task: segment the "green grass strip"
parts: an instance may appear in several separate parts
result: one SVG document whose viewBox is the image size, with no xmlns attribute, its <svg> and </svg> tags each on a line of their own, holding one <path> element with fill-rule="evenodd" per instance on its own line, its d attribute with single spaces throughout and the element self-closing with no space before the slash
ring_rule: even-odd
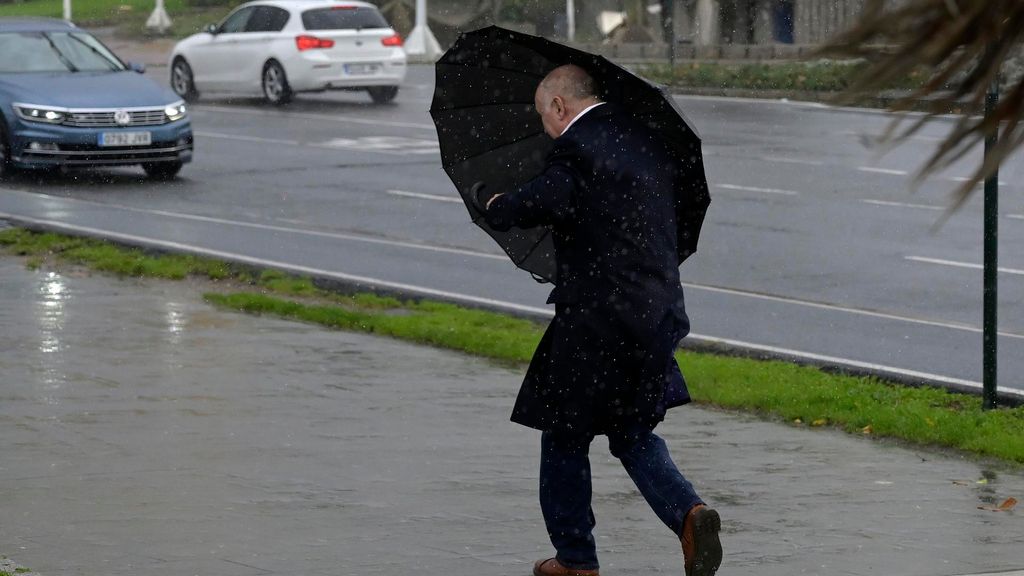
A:
<svg viewBox="0 0 1024 576">
<path fill-rule="evenodd" d="M 229 292 L 206 292 L 205 300 L 219 307 L 254 314 L 265 314 L 339 329 L 365 332 L 455 350 L 522 367 L 530 358 L 545 328 L 539 323 L 496 313 L 429 301 L 405 301 L 369 294 L 342 295 L 319 289 L 311 280 L 274 271 L 254 272 L 222 262 L 189 256 L 152 254 L 95 240 L 13 229 L 0 231 L 0 249 L 28 257 L 30 266 L 50 261 L 77 264 L 120 275 L 173 279 L 192 277 L 231 281 Z M 696 402 L 755 413 L 767 418 L 804 425 L 837 427 L 852 433 L 899 439 L 922 445 L 952 448 L 1024 464 L 1024 408 L 982 411 L 980 398 L 937 389 L 904 387 L 865 377 L 841 375 L 779 361 L 765 361 L 680 350 L 677 356 Z"/>
</svg>

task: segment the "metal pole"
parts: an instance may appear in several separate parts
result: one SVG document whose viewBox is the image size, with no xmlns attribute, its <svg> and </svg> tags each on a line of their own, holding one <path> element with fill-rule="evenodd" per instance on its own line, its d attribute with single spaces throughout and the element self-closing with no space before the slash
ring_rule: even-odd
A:
<svg viewBox="0 0 1024 576">
<path fill-rule="evenodd" d="M 567 35 L 567 39 L 570 43 L 575 41 L 576 22 L 575 19 L 575 4 L 574 0 L 566 0 Z"/>
<path fill-rule="evenodd" d="M 71 20 L 72 14 L 72 9 L 71 0 L 63 0 L 63 19 L 69 21 Z"/>
<path fill-rule="evenodd" d="M 676 41 L 674 17 L 675 12 L 673 0 L 662 0 L 662 8 L 663 12 L 662 17 L 663 28 L 665 33 L 665 40 L 668 46 L 668 58 L 670 67 L 674 68 L 676 57 Z"/>
<path fill-rule="evenodd" d="M 997 292 L 998 270 L 998 169 L 986 179 L 984 187 L 984 232 L 983 313 L 983 409 L 994 409 L 997 404 Z M 991 118 L 995 111 L 999 98 L 999 80 L 997 76 L 986 97 L 985 114 L 986 119 Z M 987 160 L 992 150 L 998 142 L 998 124 L 985 141 L 985 159 Z"/>
</svg>

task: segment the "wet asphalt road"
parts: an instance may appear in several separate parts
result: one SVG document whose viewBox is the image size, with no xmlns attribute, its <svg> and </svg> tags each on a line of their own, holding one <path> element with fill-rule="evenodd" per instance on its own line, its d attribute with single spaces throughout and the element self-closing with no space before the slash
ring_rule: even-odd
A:
<svg viewBox="0 0 1024 576">
<path fill-rule="evenodd" d="M 527 575 L 533 560 L 551 555 L 536 499 L 539 434 L 507 421 L 522 373 L 469 356 L 356 333 L 334 332 L 310 325 L 211 309 L 189 283 L 122 280 L 67 270 L 27 270 L 20 258 L 0 258 L 0 501 L 0 553 L 47 576 L 284 576 Z M 722 513 L 726 556 L 721 574 L 732 576 L 943 576 L 992 573 L 1020 576 L 1023 529 L 1019 513 L 978 510 L 1024 493 L 1021 469 L 898 446 L 823 429 L 807 429 L 689 406 L 672 411 L 658 430 L 701 495 Z M 650 511 L 601 439 L 592 448 L 597 543 L 605 575 L 683 574 L 679 544 Z"/>
<path fill-rule="evenodd" d="M 877 113 L 825 109 L 807 104 L 684 98 L 680 102 L 702 133 L 713 199 L 697 255 L 682 266 L 695 339 L 737 343 L 776 352 L 928 375 L 958 383 L 977 383 L 981 373 L 981 204 L 978 196 L 936 233 L 931 230 L 957 177 L 968 175 L 968 165 L 959 165 L 910 196 L 907 177 L 925 158 L 945 127 L 928 127 L 906 146 L 880 158 L 862 144 L 862 136 L 881 133 L 889 119 Z M 0 214 L 164 247 L 198 250 L 220 256 L 461 299 L 486 299 L 500 306 L 542 310 L 547 290 L 513 268 L 484 235 L 471 224 L 439 162 L 433 127 L 426 111 L 432 89 L 430 68 L 415 66 L 395 106 L 376 107 L 362 94 L 311 95 L 284 109 L 270 109 L 250 99 L 206 99 L 192 109 L 198 155 L 179 180 L 168 184 L 145 183 L 137 170 L 117 170 L 52 177 L 21 176 L 0 185 Z M 1024 197 L 1020 183 L 1022 162 L 1017 157 L 1003 170 L 1000 309 L 1001 386 L 1024 390 L 1024 259 L 1016 249 L 1024 239 Z"/>
</svg>

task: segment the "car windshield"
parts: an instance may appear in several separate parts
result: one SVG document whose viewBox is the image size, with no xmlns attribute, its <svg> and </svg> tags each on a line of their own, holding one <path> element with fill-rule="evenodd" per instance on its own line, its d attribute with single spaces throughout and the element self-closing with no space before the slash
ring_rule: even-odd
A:
<svg viewBox="0 0 1024 576">
<path fill-rule="evenodd" d="M 118 71 L 125 70 L 124 64 L 96 39 L 87 33 L 79 32 L 18 32 L 16 33 L 0 33 L 0 73 L 59 72 L 79 72 Z"/>
<path fill-rule="evenodd" d="M 303 24 L 306 30 L 352 30 L 388 28 L 388 24 L 384 17 L 373 7 L 337 6 L 335 7 L 310 10 L 303 12 L 302 17 Z"/>
</svg>

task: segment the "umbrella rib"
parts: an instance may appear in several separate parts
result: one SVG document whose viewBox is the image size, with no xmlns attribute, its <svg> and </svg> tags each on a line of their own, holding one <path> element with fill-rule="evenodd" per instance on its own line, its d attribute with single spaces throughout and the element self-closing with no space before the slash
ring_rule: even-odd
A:
<svg viewBox="0 0 1024 576">
<path fill-rule="evenodd" d="M 453 163 L 460 163 L 477 158 L 484 155 L 518 143 L 536 136 L 541 132 L 535 132 L 528 135 L 482 152 L 471 155 L 461 159 Z"/>
<path fill-rule="evenodd" d="M 545 232 L 533 245 L 524 257 L 518 261 L 513 260 L 517 267 L 518 267 L 530 257 L 536 250 L 539 246 L 551 233 L 551 229 L 545 226 Z"/>
<path fill-rule="evenodd" d="M 517 101 L 513 101 L 509 102 L 501 103 L 496 102 L 476 104 L 472 105 L 449 108 L 443 108 L 431 109 L 430 112 L 445 112 L 463 110 L 467 110 L 476 108 L 480 108 L 488 106 L 501 106 L 510 105 L 508 106 L 519 104 L 521 105 L 526 104 L 533 105 L 535 102 Z"/>
</svg>

